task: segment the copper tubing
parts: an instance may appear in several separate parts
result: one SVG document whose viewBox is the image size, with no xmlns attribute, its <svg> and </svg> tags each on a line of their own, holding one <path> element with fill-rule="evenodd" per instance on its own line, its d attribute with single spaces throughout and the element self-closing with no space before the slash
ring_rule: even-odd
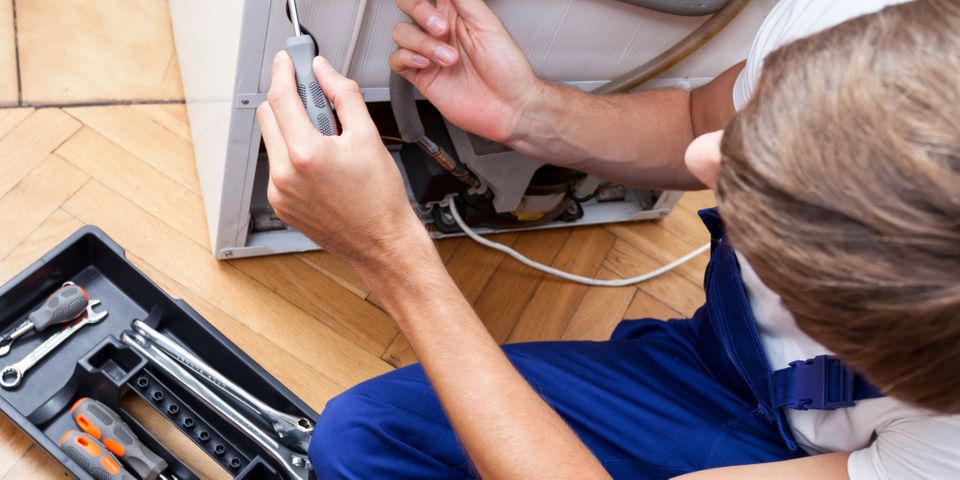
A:
<svg viewBox="0 0 960 480">
<path fill-rule="evenodd" d="M 686 37 L 670 48 L 648 62 L 594 90 L 593 93 L 602 94 L 608 94 L 625 92 L 631 90 L 664 72 L 688 57 L 712 39 L 728 25 L 743 10 L 750 0 L 731 0 L 726 6 L 711 17 Z"/>
</svg>

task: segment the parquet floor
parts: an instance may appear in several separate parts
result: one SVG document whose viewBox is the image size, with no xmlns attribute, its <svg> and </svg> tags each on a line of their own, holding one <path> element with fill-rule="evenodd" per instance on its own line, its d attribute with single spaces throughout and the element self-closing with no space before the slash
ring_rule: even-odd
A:
<svg viewBox="0 0 960 480">
<path fill-rule="evenodd" d="M 166 4 L 163 0 L 0 0 L 0 283 L 5 282 L 83 224 L 97 225 L 127 249 L 128 258 L 173 296 L 182 298 L 315 409 L 321 410 L 328 399 L 353 384 L 415 360 L 406 341 L 347 264 L 324 252 L 218 262 L 211 255 Z M 671 273 L 637 287 L 614 289 L 589 288 L 552 279 L 462 238 L 437 242 L 448 269 L 499 342 L 566 339 L 604 339 L 621 318 L 689 316 L 703 301 L 702 276 L 707 259 L 704 255 Z M 501 235 L 497 238 L 535 259 L 576 273 L 606 277 L 635 275 L 671 260 L 708 241 L 694 211 L 713 204 L 710 192 L 687 194 L 674 212 L 662 221 Z M 4 416 L 0 419 L 0 479 L 59 478 L 68 474 Z M 127 408 L 145 423 L 156 426 L 159 436 L 190 464 L 209 477 L 224 477 L 186 440 L 149 415 L 151 410 L 132 403 Z"/>
</svg>

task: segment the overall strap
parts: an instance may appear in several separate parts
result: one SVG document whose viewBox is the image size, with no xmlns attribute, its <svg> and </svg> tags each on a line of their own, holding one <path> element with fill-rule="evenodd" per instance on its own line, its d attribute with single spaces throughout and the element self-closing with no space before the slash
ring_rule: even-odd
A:
<svg viewBox="0 0 960 480">
<path fill-rule="evenodd" d="M 800 410 L 830 410 L 854 406 L 857 401 L 885 396 L 882 392 L 871 384 L 864 376 L 852 370 L 836 357 L 828 355 L 822 355 L 810 359 L 791 362 L 788 367 L 773 372 L 771 378 L 773 386 L 773 402 L 775 407 L 783 407 Z"/>
</svg>

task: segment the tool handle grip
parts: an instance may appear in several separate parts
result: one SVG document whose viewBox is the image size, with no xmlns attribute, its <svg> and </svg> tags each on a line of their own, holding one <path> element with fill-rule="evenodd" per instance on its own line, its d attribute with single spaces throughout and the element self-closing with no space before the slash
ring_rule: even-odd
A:
<svg viewBox="0 0 960 480">
<path fill-rule="evenodd" d="M 80 398 L 71 409 L 71 415 L 75 422 L 82 431 L 101 441 L 108 450 L 123 460 L 125 464 L 141 478 L 145 480 L 156 480 L 168 466 L 167 462 L 143 445 L 130 428 L 117 413 L 99 401 L 89 398 Z"/>
<path fill-rule="evenodd" d="M 313 71 L 312 61 L 316 55 L 315 45 L 312 38 L 308 35 L 288 37 L 286 44 L 286 50 L 294 65 L 298 92 L 309 118 L 317 130 L 325 135 L 332 136 L 338 133 L 333 111 Z"/>
<path fill-rule="evenodd" d="M 60 448 L 68 457 L 80 466 L 93 477 L 99 480 L 138 480 L 132 475 L 123 469 L 116 457 L 101 443 L 89 435 L 75 430 L 70 430 L 60 439 Z"/>
<path fill-rule="evenodd" d="M 82 315 L 87 306 L 89 299 L 88 294 L 80 287 L 72 284 L 63 286 L 48 297 L 40 308 L 30 313 L 28 320 L 32 322 L 34 328 L 38 331 L 42 331 L 51 326 L 63 323 L 77 318 Z"/>
</svg>

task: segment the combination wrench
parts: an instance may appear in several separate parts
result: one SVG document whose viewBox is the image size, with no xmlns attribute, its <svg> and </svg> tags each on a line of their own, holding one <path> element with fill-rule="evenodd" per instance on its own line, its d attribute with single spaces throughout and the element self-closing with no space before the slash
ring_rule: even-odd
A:
<svg viewBox="0 0 960 480">
<path fill-rule="evenodd" d="M 13 389 L 20 385 L 26 372 L 78 331 L 85 326 L 98 323 L 107 316 L 108 312 L 94 312 L 93 307 L 100 304 L 100 300 L 90 300 L 86 307 L 86 312 L 83 317 L 54 334 L 38 346 L 23 359 L 0 370 L 0 386 L 6 389 Z"/>
<path fill-rule="evenodd" d="M 121 334 L 121 339 L 124 343 L 166 374 L 170 378 L 192 393 L 195 397 L 203 402 L 215 412 L 266 451 L 281 467 L 285 477 L 291 480 L 308 480 L 312 478 L 312 466 L 306 455 L 294 451 L 277 441 L 275 437 L 258 426 L 248 418 L 237 411 L 232 405 L 210 389 L 201 381 L 191 374 L 156 345 L 139 333 L 126 331 Z"/>
<path fill-rule="evenodd" d="M 197 376 L 221 390 L 258 417 L 275 431 L 280 443 L 302 453 L 307 453 L 313 429 L 313 423 L 307 418 L 294 416 L 277 410 L 267 405 L 227 378 L 183 347 L 157 331 L 141 320 L 134 320 L 132 324 L 133 330 Z"/>
</svg>

